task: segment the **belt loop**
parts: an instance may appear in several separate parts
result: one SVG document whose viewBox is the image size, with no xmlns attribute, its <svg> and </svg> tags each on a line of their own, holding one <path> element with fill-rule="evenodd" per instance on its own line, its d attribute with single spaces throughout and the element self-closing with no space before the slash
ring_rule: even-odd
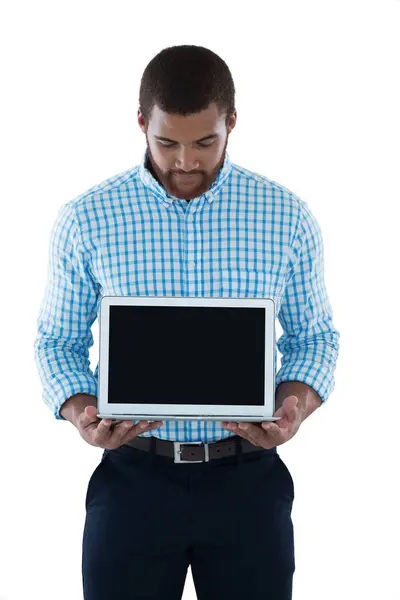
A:
<svg viewBox="0 0 400 600">
<path fill-rule="evenodd" d="M 237 465 L 238 467 L 242 466 L 243 462 L 243 455 L 242 442 L 242 438 L 239 436 L 235 436 L 234 439 L 236 447 Z"/>
</svg>

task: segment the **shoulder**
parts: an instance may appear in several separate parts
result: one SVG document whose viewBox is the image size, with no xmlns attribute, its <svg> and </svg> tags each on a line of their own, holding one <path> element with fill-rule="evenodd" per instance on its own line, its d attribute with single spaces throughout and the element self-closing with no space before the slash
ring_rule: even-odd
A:
<svg viewBox="0 0 400 600">
<path fill-rule="evenodd" d="M 68 201 L 65 205 L 77 213 L 82 213 L 91 208 L 96 209 L 96 203 L 101 204 L 108 199 L 125 192 L 136 178 L 140 167 L 136 166 L 109 177 Z"/>
<path fill-rule="evenodd" d="M 289 224 L 292 231 L 298 232 L 301 228 L 301 224 L 305 220 L 314 218 L 307 203 L 294 192 L 278 182 L 267 177 L 267 176 L 243 167 L 236 164 L 232 164 L 232 184 L 245 191 L 246 189 L 261 202 L 264 202 L 266 207 L 270 206 L 276 215 L 280 212 L 281 218 Z"/>
</svg>

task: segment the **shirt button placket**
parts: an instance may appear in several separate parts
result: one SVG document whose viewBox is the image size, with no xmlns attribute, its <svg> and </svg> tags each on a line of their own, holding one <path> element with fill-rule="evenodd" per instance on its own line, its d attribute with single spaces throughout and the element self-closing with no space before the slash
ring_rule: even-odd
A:
<svg viewBox="0 0 400 600">
<path fill-rule="evenodd" d="M 195 295 L 195 275 L 193 272 L 196 265 L 194 253 L 194 244 L 193 221 L 193 213 L 187 213 L 187 220 L 188 223 L 187 228 L 187 253 L 188 261 L 187 265 L 188 271 L 188 289 L 190 297 Z"/>
</svg>

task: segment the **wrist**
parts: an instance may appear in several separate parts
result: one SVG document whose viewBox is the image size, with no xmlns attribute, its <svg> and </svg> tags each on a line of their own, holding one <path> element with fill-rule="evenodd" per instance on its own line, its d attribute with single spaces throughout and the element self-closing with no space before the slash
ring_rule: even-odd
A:
<svg viewBox="0 0 400 600">
<path fill-rule="evenodd" d="M 65 401 L 62 406 L 60 410 L 60 415 L 64 418 L 69 421 L 75 426 L 78 418 L 81 413 L 85 410 L 86 406 L 91 405 L 97 407 L 97 400 L 96 396 L 89 394 L 79 393 L 72 396 Z"/>
<path fill-rule="evenodd" d="M 296 396 L 298 399 L 297 407 L 301 417 L 301 422 L 309 416 L 322 404 L 322 400 L 315 390 L 303 382 L 295 381 L 284 381 L 276 388 L 276 410 L 281 407 L 285 398 L 292 395 Z"/>
</svg>

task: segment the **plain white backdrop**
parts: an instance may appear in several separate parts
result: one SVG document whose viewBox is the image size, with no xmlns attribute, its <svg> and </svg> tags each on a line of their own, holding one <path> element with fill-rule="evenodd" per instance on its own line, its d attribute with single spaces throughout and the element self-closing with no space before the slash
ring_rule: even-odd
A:
<svg viewBox="0 0 400 600">
<path fill-rule="evenodd" d="M 61 205 L 99 182 L 140 162 L 146 141 L 136 122 L 140 77 L 149 60 L 164 47 L 186 43 L 207 46 L 228 62 L 236 85 L 237 125 L 229 139 L 228 149 L 232 161 L 283 185 L 306 201 L 322 227 L 325 249 L 325 278 L 335 323 L 342 336 L 334 391 L 326 404 L 303 423 L 295 438 L 278 448 L 296 483 L 293 513 L 296 555 L 293 600 L 400 599 L 398 572 L 400 524 L 399 463 L 399 257 L 399 118 L 400 0 L 271 1 L 176 3 L 114 1 L 12 2 L 2 9 L 0 38 L 2 63 L 1 126 L 2 175 L 0 237 L 1 277 L 1 391 L 0 600 L 81 600 L 81 546 L 87 483 L 103 451 L 86 444 L 69 422 L 57 422 L 42 401 L 42 389 L 33 356 L 36 321 L 46 282 L 49 233 Z M 92 371 L 98 360 L 98 322 L 93 327 L 95 343 L 90 352 Z M 183 599 L 197 598 L 189 569 Z"/>
</svg>

